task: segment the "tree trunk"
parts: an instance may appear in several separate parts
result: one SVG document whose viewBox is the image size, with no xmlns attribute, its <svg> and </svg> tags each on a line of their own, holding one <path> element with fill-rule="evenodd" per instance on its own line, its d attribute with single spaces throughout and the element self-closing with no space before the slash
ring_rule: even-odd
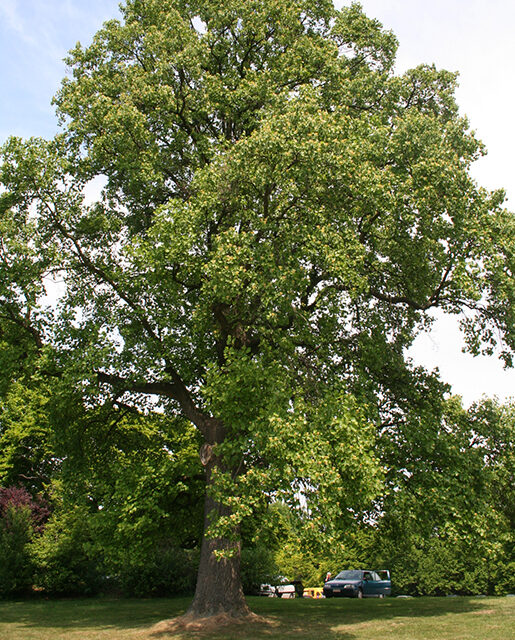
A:
<svg viewBox="0 0 515 640">
<path fill-rule="evenodd" d="M 246 603 L 242 587 L 240 570 L 241 548 L 239 537 L 235 540 L 224 538 L 210 538 L 206 534 L 211 522 L 219 516 L 230 515 L 229 508 L 217 503 L 209 494 L 213 466 L 214 462 L 210 459 L 206 465 L 206 492 L 204 518 L 204 530 L 195 595 L 192 603 L 186 615 L 201 618 L 222 615 L 237 618 L 249 615 L 250 611 Z M 218 558 L 214 552 L 228 550 L 232 552 L 231 556 Z"/>
</svg>

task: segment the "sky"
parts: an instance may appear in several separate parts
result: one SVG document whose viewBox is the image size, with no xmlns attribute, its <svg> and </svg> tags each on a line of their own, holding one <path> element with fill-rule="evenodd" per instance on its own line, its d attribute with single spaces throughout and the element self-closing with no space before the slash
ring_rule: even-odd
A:
<svg viewBox="0 0 515 640">
<path fill-rule="evenodd" d="M 396 34 L 399 44 L 396 70 L 400 73 L 421 63 L 434 63 L 437 67 L 460 72 L 457 98 L 462 114 L 468 117 L 472 128 L 486 145 L 489 154 L 474 165 L 472 174 L 481 185 L 491 189 L 502 188 L 506 189 L 508 209 L 515 210 L 515 178 L 513 158 L 515 147 L 515 128 L 512 124 L 515 87 L 513 68 L 515 61 L 515 2 L 510 0 L 367 0 L 360 0 L 367 15 L 378 19 Z M 117 0 L 0 0 L 0 144 L 10 135 L 51 137 L 57 132 L 57 124 L 51 100 L 67 71 L 63 59 L 78 40 L 86 46 L 105 20 L 119 16 Z M 504 371 L 496 357 L 474 357 L 462 353 L 463 343 L 454 318 L 438 317 L 431 333 L 418 338 L 409 354 L 414 360 L 430 369 L 438 368 L 443 379 L 451 384 L 453 392 L 461 395 L 466 406 L 485 395 L 503 400 L 515 396 L 515 370 Z M 346 0 L 336 0 L 337 7 L 347 4 Z"/>
</svg>

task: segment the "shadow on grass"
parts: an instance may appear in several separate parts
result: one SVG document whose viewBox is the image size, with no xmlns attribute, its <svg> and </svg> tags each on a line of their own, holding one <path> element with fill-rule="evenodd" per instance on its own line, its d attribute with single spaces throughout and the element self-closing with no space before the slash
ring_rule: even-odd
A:
<svg viewBox="0 0 515 640">
<path fill-rule="evenodd" d="M 247 640 L 271 638 L 306 640 L 322 640 L 326 638 L 338 638 L 338 640 L 352 640 L 363 637 L 362 632 L 367 628 L 371 629 L 372 637 L 379 637 L 382 626 L 405 619 L 426 619 L 435 618 L 451 614 L 480 613 L 487 608 L 486 602 L 475 598 L 461 597 L 459 598 L 370 599 L 362 600 L 339 599 L 321 600 L 290 600 L 255 598 L 249 598 L 249 605 L 254 612 L 270 620 L 272 624 L 245 630 L 232 629 L 230 634 L 222 632 L 209 634 L 209 638 L 228 638 L 236 640 Z M 191 633 L 183 638 L 203 638 L 202 634 Z M 360 629 L 359 637 L 355 632 Z"/>
<path fill-rule="evenodd" d="M 119 630 L 149 627 L 161 619 L 178 616 L 184 613 L 191 598 L 126 599 L 102 598 L 78 599 L 36 599 L 13 601 L 0 601 L 0 624 L 13 623 L 35 628 L 55 628 L 60 630 L 86 628 L 110 628 Z"/>
<path fill-rule="evenodd" d="M 289 638 L 300 640 L 321 640 L 325 638 L 337 638 L 341 640 L 355 640 L 368 626 L 375 637 L 382 625 L 405 618 L 427 618 L 443 616 L 451 614 L 480 613 L 489 606 L 487 601 L 474 598 L 429 598 L 369 600 L 355 600 L 341 599 L 315 600 L 301 599 L 287 600 L 250 597 L 248 602 L 252 610 L 269 621 L 265 624 L 225 628 L 207 633 L 197 632 L 186 632 L 178 637 L 186 639 L 204 638 L 242 640 Z M 110 629 L 114 632 L 150 629 L 156 622 L 178 616 L 185 612 L 190 601 L 186 598 L 154 599 L 107 599 L 50 600 L 31 600 L 11 602 L 0 602 L 0 625 L 10 623 L 32 629 L 83 630 L 86 639 L 86 630 Z"/>
</svg>

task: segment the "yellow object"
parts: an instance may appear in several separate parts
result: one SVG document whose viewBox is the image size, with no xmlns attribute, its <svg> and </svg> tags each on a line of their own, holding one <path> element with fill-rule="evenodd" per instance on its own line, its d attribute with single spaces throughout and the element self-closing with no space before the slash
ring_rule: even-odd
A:
<svg viewBox="0 0 515 640">
<path fill-rule="evenodd" d="M 321 587 L 316 587 L 312 588 L 305 588 L 303 593 L 303 597 L 308 597 L 316 599 L 325 597 L 323 595 L 323 588 Z"/>
</svg>

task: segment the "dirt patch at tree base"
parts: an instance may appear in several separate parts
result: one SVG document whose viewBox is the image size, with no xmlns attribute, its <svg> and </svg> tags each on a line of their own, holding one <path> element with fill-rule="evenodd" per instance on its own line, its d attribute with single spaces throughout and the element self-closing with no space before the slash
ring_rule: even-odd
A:
<svg viewBox="0 0 515 640">
<path fill-rule="evenodd" d="M 147 633 L 146 637 L 155 639 L 170 637 L 181 632 L 208 633 L 216 631 L 224 628 L 233 627 L 235 631 L 245 625 L 254 625 L 273 626 L 277 623 L 273 620 L 253 613 L 237 616 L 224 613 L 205 617 L 199 617 L 188 614 L 167 620 L 162 621 L 153 626 Z"/>
</svg>

